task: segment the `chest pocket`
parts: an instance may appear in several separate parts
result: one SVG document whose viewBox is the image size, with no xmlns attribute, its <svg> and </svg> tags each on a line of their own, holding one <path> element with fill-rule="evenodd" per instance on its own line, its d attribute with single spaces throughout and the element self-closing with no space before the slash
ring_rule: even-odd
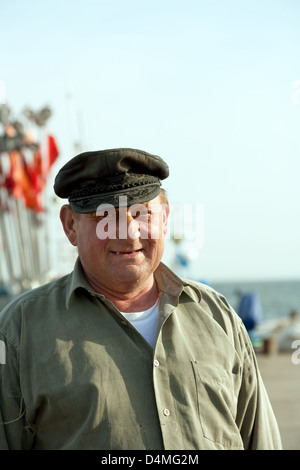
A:
<svg viewBox="0 0 300 470">
<path fill-rule="evenodd" d="M 192 361 L 197 390 L 198 408 L 199 416 L 204 437 L 223 447 L 231 449 L 243 449 L 243 443 L 237 426 L 235 421 L 237 406 L 237 397 L 234 388 L 234 373 L 227 372 L 222 369 L 218 370 L 208 365 L 196 361 Z"/>
</svg>

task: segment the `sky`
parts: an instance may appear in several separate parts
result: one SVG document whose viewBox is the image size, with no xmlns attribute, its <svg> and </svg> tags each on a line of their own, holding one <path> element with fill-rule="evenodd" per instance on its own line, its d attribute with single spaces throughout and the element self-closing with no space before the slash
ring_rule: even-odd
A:
<svg viewBox="0 0 300 470">
<path fill-rule="evenodd" d="M 171 208 L 188 205 L 201 212 L 201 240 L 183 240 L 178 247 L 189 255 L 188 276 L 207 281 L 300 279 L 300 200 L 299 196 L 300 152 L 300 4 L 297 0 L 128 0 L 68 1 L 0 0 L 0 84 L 5 85 L 5 101 L 18 116 L 26 105 L 37 110 L 48 104 L 53 112 L 46 129 L 55 136 L 60 150 L 60 157 L 53 167 L 49 185 L 52 191 L 52 179 L 61 166 L 80 151 L 122 147 L 138 148 L 160 156 L 170 165 L 170 175 L 163 185 L 168 192 Z M 172 265 L 175 247 L 171 240 L 167 240 L 164 261 Z"/>
</svg>

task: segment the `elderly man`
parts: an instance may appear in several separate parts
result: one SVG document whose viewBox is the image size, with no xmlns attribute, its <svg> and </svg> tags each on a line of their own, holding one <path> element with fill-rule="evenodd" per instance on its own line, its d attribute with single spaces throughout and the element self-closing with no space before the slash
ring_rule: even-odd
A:
<svg viewBox="0 0 300 470">
<path fill-rule="evenodd" d="M 199 283 L 181 279 L 161 262 L 169 212 L 169 206 L 160 182 L 168 176 L 168 165 L 159 157 L 134 149 L 112 149 L 80 154 L 71 160 L 58 172 L 54 187 L 56 194 L 70 202 L 61 208 L 61 221 L 68 240 L 78 248 L 78 259 L 72 273 L 20 296 L 4 309 L 0 322 L 0 338 L 6 349 L 6 364 L 1 365 L 0 409 L 1 413 L 0 441 L 2 449 L 93 449 L 124 450 L 277 449 L 281 447 L 279 432 L 256 362 L 249 338 L 241 321 L 223 297 L 210 288 Z"/>
</svg>

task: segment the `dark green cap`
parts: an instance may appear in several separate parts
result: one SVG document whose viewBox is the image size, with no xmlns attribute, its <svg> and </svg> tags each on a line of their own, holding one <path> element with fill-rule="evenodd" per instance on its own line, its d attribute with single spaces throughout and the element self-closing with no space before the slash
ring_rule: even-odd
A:
<svg viewBox="0 0 300 470">
<path fill-rule="evenodd" d="M 162 158 L 141 150 L 126 148 L 119 148 L 81 153 L 73 158 L 61 168 L 55 179 L 54 190 L 59 197 L 68 199 L 73 209 L 78 212 L 83 213 L 95 212 L 100 204 L 111 204 L 115 207 L 119 207 L 120 196 L 126 196 L 127 206 L 139 203 L 143 203 L 155 198 L 160 192 L 161 181 L 169 176 L 169 168 Z"/>
</svg>

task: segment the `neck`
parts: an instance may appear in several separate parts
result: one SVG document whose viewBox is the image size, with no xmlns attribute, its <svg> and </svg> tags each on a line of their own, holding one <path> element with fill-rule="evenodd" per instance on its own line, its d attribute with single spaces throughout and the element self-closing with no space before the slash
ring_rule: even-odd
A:
<svg viewBox="0 0 300 470">
<path fill-rule="evenodd" d="M 147 309 L 154 305 L 158 297 L 159 292 L 153 275 L 152 275 L 143 286 L 139 286 L 138 288 L 130 289 L 126 286 L 122 292 L 115 292 L 108 287 L 96 285 L 90 280 L 89 281 L 96 292 L 98 292 L 102 294 L 109 300 L 114 304 L 117 309 L 125 313 L 142 311 Z"/>
</svg>

